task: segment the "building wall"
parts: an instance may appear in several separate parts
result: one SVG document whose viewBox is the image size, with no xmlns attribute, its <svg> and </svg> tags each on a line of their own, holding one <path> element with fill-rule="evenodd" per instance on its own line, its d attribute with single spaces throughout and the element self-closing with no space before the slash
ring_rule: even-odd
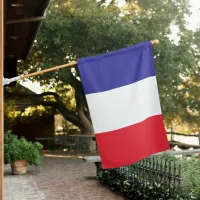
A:
<svg viewBox="0 0 200 200">
<path fill-rule="evenodd" d="M 35 119 L 31 117 L 26 117 L 22 117 L 24 118 L 16 121 L 18 122 L 13 126 L 11 128 L 14 134 L 18 135 L 19 137 L 22 136 L 26 138 L 26 139 L 30 141 L 35 142 L 37 137 L 38 138 L 53 137 L 54 127 L 54 116 L 46 117 L 39 117 Z M 51 149 L 55 148 L 55 146 L 54 141 L 39 141 L 44 147 L 44 149 Z"/>
</svg>

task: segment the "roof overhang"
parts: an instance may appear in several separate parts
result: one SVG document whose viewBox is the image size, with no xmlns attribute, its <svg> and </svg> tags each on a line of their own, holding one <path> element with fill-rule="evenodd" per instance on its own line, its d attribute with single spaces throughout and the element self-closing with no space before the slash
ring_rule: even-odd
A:
<svg viewBox="0 0 200 200">
<path fill-rule="evenodd" d="M 30 51 L 41 24 L 45 17 L 46 10 L 48 6 L 50 0 L 4 0 L 4 5 L 5 17 L 4 15 L 5 23 L 4 46 L 4 59 L 12 59 L 17 60 L 22 59 L 26 59 Z"/>
</svg>

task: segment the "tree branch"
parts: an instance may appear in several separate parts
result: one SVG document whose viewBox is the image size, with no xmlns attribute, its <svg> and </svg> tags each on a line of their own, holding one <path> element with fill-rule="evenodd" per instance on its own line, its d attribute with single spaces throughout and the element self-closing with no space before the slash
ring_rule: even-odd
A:
<svg viewBox="0 0 200 200">
<path fill-rule="evenodd" d="M 33 100 L 33 104 L 36 105 L 51 106 L 49 107 L 57 108 L 58 104 L 55 102 L 42 101 L 38 101 L 34 102 Z"/>
<path fill-rule="evenodd" d="M 57 93 L 53 92 L 43 92 L 45 93 L 37 94 L 37 96 L 42 97 L 51 95 L 55 97 L 56 99 L 60 97 Z"/>
<path fill-rule="evenodd" d="M 34 93 L 32 94 L 26 93 L 25 91 L 23 92 L 24 91 L 14 90 L 10 90 L 6 88 L 5 89 L 5 95 L 11 96 L 14 97 L 12 96 L 19 97 L 42 97 L 50 95 L 54 96 L 57 101 L 60 96 L 56 93 L 54 92 L 46 92 L 39 94 Z"/>
<path fill-rule="evenodd" d="M 64 118 L 72 123 L 81 129 L 84 129 L 84 126 L 79 116 L 72 112 L 68 110 L 61 100 L 59 95 L 53 92 L 46 92 L 39 94 L 32 94 L 30 95 L 24 92 L 13 90 L 13 91 L 8 89 L 7 91 L 6 89 L 6 93 L 8 97 L 8 99 L 10 95 L 13 99 L 13 96 L 20 98 L 24 97 L 25 98 L 29 98 L 29 102 L 30 102 L 34 105 L 39 105 L 48 106 L 52 107 L 56 109 L 62 114 Z M 48 101 L 44 101 L 43 97 L 50 95 L 54 96 L 57 101 L 55 102 Z"/>
<path fill-rule="evenodd" d="M 196 64 L 198 67 L 199 69 L 200 67 L 200 66 L 198 62 L 198 61 L 195 60 Z M 195 59 L 196 59 L 196 55 L 195 55 L 194 51 L 191 51 Z"/>
<path fill-rule="evenodd" d="M 51 102 L 40 100 L 36 102 L 35 101 L 35 105 L 51 106 L 51 107 L 55 108 L 62 114 L 65 119 L 69 121 L 73 124 L 81 129 L 85 128 L 84 127 L 84 126 L 78 115 L 75 114 L 75 113 L 68 111 L 66 107 L 65 108 L 64 104 L 59 103 L 55 102 Z"/>
</svg>

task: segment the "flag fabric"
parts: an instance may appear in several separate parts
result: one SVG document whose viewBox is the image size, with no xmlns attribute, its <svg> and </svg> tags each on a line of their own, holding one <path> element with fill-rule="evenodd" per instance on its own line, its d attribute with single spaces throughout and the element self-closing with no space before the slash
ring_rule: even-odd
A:
<svg viewBox="0 0 200 200">
<path fill-rule="evenodd" d="M 163 151 L 168 150 L 169 146 L 164 126 L 159 98 L 153 54 L 151 42 L 144 42 L 126 48 L 96 56 L 81 58 L 77 60 L 81 78 L 89 109 L 93 125 L 103 168 L 106 169 L 124 166 L 132 164 L 152 154 Z"/>
</svg>

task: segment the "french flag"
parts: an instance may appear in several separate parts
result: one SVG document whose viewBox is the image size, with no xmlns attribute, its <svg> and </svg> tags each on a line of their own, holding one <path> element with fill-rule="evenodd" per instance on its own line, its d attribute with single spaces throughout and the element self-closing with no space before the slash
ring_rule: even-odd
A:
<svg viewBox="0 0 200 200">
<path fill-rule="evenodd" d="M 103 169 L 115 168 L 132 164 L 152 154 L 163 151 L 168 150 L 169 146 L 163 121 L 161 108 L 159 98 L 153 54 L 151 42 L 144 42 L 126 48 L 100 55 L 83 58 L 77 60 L 81 78 L 84 90 L 89 108 L 94 129 Z"/>
</svg>

